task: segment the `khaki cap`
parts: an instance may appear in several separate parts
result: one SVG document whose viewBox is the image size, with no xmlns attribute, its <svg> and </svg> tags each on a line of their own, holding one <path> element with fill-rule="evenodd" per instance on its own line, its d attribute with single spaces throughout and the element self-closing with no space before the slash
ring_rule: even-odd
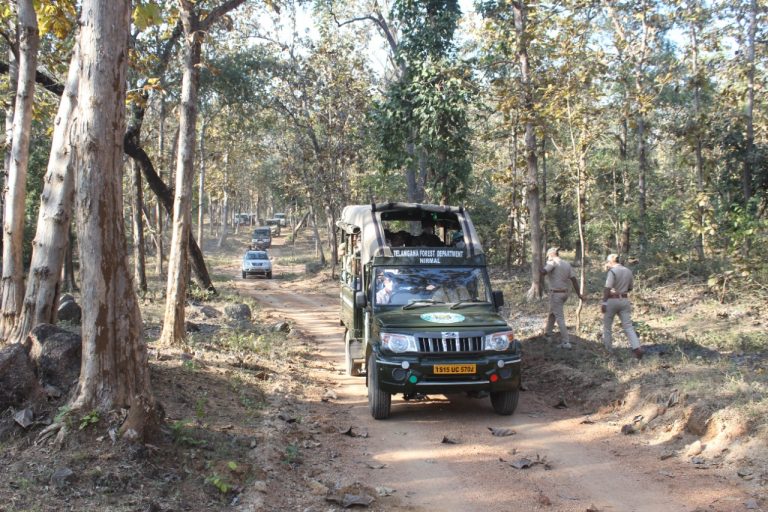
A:
<svg viewBox="0 0 768 512">
<path fill-rule="evenodd" d="M 546 256 L 548 256 L 551 254 L 558 254 L 559 248 L 560 247 L 552 247 L 548 249 L 546 253 Z"/>
</svg>

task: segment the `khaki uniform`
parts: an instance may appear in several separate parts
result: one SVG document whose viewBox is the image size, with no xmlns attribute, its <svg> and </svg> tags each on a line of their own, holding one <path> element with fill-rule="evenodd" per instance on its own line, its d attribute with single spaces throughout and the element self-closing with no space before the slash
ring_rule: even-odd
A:
<svg viewBox="0 0 768 512">
<path fill-rule="evenodd" d="M 603 341 L 606 348 L 610 349 L 612 345 L 612 325 L 616 314 L 620 318 L 622 327 L 633 350 L 640 347 L 640 342 L 631 320 L 631 305 L 627 295 L 633 288 L 633 273 L 621 264 L 617 264 L 608 271 L 605 287 L 611 289 L 611 294 L 606 302 L 606 308 L 604 316 Z"/>
<path fill-rule="evenodd" d="M 558 326 L 562 343 L 569 343 L 569 338 L 564 313 L 564 305 L 569 296 L 571 285 L 571 278 L 575 277 L 571 265 L 558 257 L 556 257 L 548 261 L 544 269 L 549 279 L 549 313 L 546 326 L 546 333 L 548 337 L 552 335 L 555 322 Z"/>
</svg>

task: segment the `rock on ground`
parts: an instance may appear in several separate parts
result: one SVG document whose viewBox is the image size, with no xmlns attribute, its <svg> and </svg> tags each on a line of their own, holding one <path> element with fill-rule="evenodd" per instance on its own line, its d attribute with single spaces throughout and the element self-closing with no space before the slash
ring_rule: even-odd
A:
<svg viewBox="0 0 768 512">
<path fill-rule="evenodd" d="M 0 411 L 5 411 L 8 407 L 17 406 L 36 393 L 39 389 L 33 366 L 25 349 L 21 344 L 12 344 L 0 349 Z"/>
<path fill-rule="evenodd" d="M 227 317 L 233 320 L 251 320 L 251 311 L 250 307 L 246 304 L 241 303 L 239 304 L 230 304 L 225 307 L 225 313 Z"/>
<path fill-rule="evenodd" d="M 82 314 L 82 309 L 76 302 L 72 301 L 68 301 L 61 304 L 57 311 L 57 318 L 61 321 L 66 321 L 78 324 L 80 323 Z"/>
<path fill-rule="evenodd" d="M 80 371 L 82 345 L 81 336 L 49 324 L 40 324 L 30 334 L 29 338 L 31 342 L 30 357 L 37 370 L 38 377 L 43 384 L 49 384 L 65 391 L 78 379 Z"/>
</svg>

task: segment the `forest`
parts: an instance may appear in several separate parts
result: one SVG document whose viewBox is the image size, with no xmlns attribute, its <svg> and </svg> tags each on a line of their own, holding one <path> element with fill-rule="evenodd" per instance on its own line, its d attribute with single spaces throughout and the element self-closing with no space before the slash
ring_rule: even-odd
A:
<svg viewBox="0 0 768 512">
<path fill-rule="evenodd" d="M 768 103 L 768 3 L 764 0 L 287 0 L 0 0 L 0 92 L 5 112 L 2 261 L 0 285 L 0 372 L 9 383 L 21 375 L 22 348 L 35 327 L 56 323 L 60 295 L 74 293 L 82 307 L 82 360 L 76 388 L 62 414 L 45 429 L 61 441 L 75 428 L 62 417 L 125 409 L 118 436 L 150 440 L 163 426 L 162 408 L 153 393 L 147 344 L 186 351 L 190 302 L 217 297 L 226 285 L 218 269 L 217 252 L 277 212 L 287 212 L 293 224 L 286 234 L 294 241 L 306 230 L 314 241 L 311 264 L 334 274 L 339 259 L 336 223 L 344 206 L 395 201 L 463 206 L 470 211 L 490 264 L 501 274 L 521 280 L 520 302 L 536 302 L 546 294 L 540 271 L 547 247 L 559 247 L 578 268 L 581 290 L 596 289 L 594 271 L 609 253 L 618 253 L 651 288 L 693 282 L 721 304 L 747 296 L 764 305 L 768 297 Z M 159 304 L 159 332 L 147 336 L 141 309 L 150 296 Z M 0 409 L 15 405 L 41 391 L 34 387 L 0 393 Z M 743 346 L 763 355 L 768 338 L 758 333 Z"/>
</svg>

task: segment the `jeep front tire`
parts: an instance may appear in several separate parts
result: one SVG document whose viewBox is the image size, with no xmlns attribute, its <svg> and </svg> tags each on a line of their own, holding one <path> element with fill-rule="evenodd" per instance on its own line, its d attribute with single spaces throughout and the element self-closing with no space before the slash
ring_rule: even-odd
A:
<svg viewBox="0 0 768 512">
<path fill-rule="evenodd" d="M 391 405 L 391 394 L 379 389 L 379 380 L 378 371 L 375 360 L 375 354 L 371 353 L 368 360 L 367 369 L 368 401 L 371 414 L 374 419 L 385 419 L 389 417 Z"/>
</svg>

